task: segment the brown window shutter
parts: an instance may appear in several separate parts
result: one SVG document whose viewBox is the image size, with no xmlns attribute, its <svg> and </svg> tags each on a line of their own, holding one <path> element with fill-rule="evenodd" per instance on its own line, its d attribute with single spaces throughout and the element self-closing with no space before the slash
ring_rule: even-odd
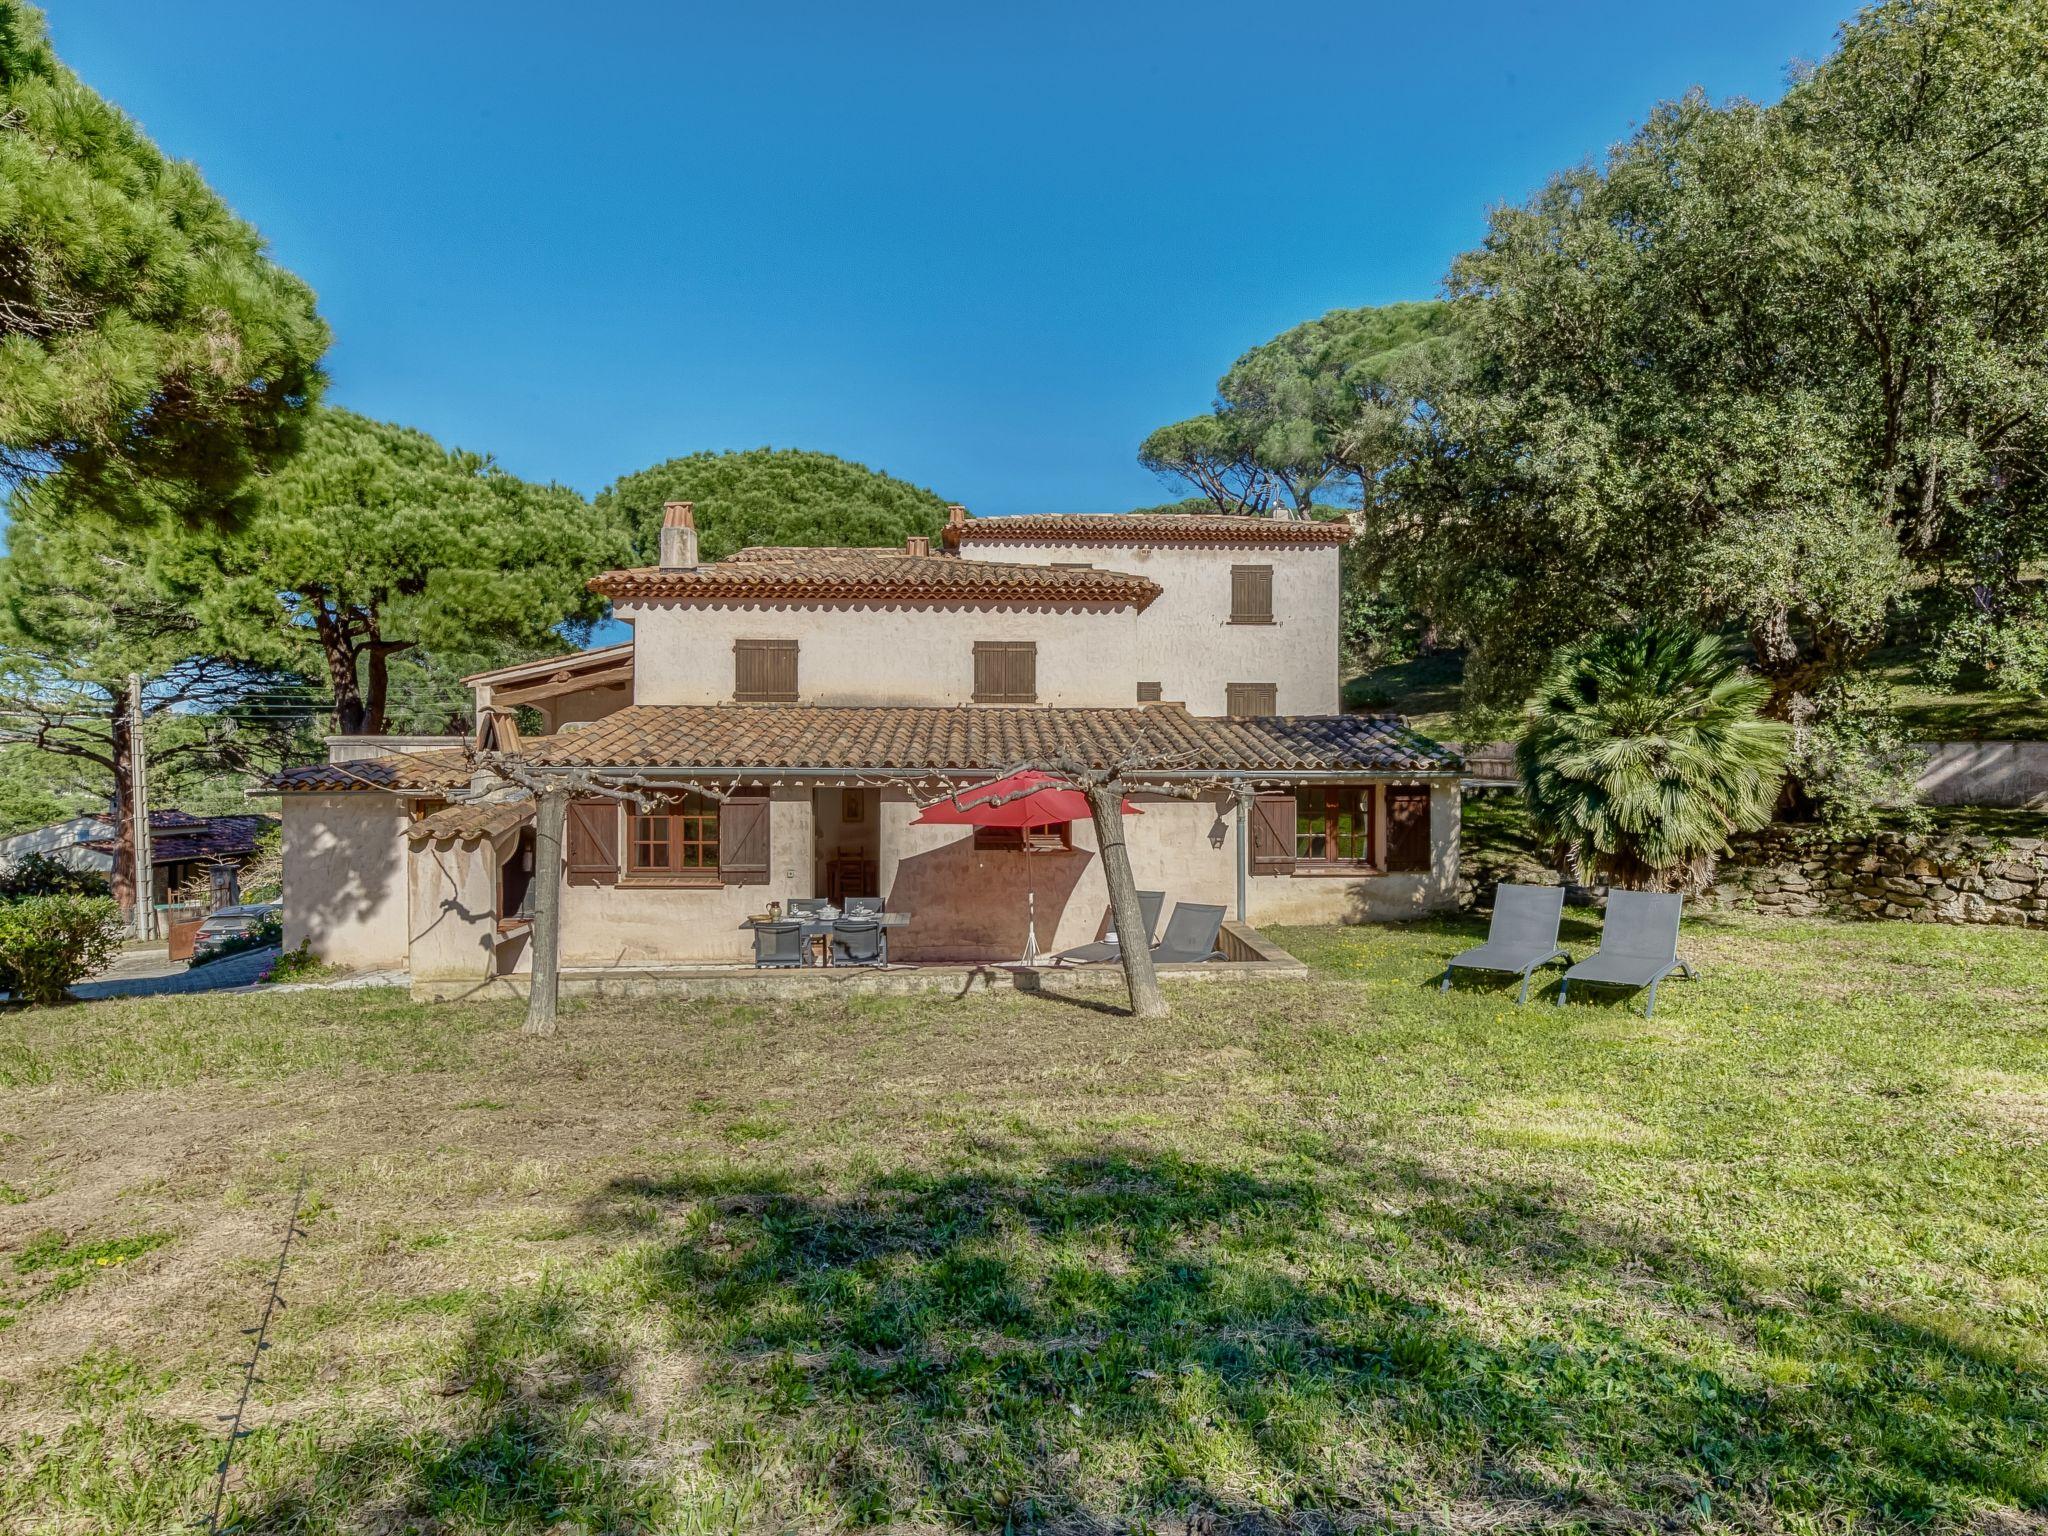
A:
<svg viewBox="0 0 2048 1536">
<path fill-rule="evenodd" d="M 735 668 L 735 702 L 795 703 L 799 701 L 798 682 L 799 642 L 792 640 L 769 640 L 741 639 L 734 642 Z"/>
<path fill-rule="evenodd" d="M 616 882 L 618 875 L 619 802 L 605 799 L 571 801 L 567 807 L 565 849 L 568 880 L 571 885 L 609 885 Z"/>
<path fill-rule="evenodd" d="M 974 702 L 1034 704 L 1037 700 L 1036 681 L 1036 642 L 983 642 L 974 643 Z"/>
<path fill-rule="evenodd" d="M 766 885 L 770 879 L 770 800 L 765 797 L 742 798 L 737 796 L 724 802 L 719 813 L 719 878 L 725 885 Z"/>
<path fill-rule="evenodd" d="M 1271 623 L 1273 619 L 1272 584 L 1272 567 L 1268 565 L 1232 566 L 1231 571 L 1231 623 Z"/>
<path fill-rule="evenodd" d="M 1395 785 L 1386 789 L 1387 841 L 1386 867 L 1389 871 L 1410 872 L 1428 870 L 1431 862 L 1430 815 L 1430 791 L 1427 785 Z"/>
<path fill-rule="evenodd" d="M 1268 717 L 1277 714 L 1277 685 L 1270 683 L 1228 683 L 1226 687 L 1226 714 L 1232 718 L 1247 718 Z"/>
<path fill-rule="evenodd" d="M 1261 875 L 1292 874 L 1295 866 L 1296 801 L 1292 794 L 1263 794 L 1255 797 L 1250 808 L 1251 839 L 1250 856 L 1250 873 Z"/>
<path fill-rule="evenodd" d="M 1136 695 L 1138 702 L 1159 702 L 1162 697 L 1162 685 L 1158 682 L 1151 682 L 1141 681 L 1136 684 Z"/>
</svg>

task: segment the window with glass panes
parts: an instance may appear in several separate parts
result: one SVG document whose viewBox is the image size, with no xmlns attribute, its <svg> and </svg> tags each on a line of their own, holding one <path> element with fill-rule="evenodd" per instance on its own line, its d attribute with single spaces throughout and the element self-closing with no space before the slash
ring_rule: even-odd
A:
<svg viewBox="0 0 2048 1536">
<path fill-rule="evenodd" d="M 1297 787 L 1296 794 L 1296 859 L 1298 863 L 1340 865 L 1373 863 L 1372 790 L 1364 786 Z"/>
<path fill-rule="evenodd" d="M 714 876 L 718 873 L 719 838 L 717 801 L 693 792 L 659 813 L 630 816 L 628 872 L 645 875 Z"/>
</svg>

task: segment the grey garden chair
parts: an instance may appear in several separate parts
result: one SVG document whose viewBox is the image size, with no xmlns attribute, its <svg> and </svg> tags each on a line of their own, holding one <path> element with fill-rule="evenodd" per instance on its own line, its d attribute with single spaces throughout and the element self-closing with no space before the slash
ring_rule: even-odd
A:
<svg viewBox="0 0 2048 1536">
<path fill-rule="evenodd" d="M 806 946 L 801 922 L 792 921 L 755 924 L 753 931 L 756 966 L 760 968 L 799 968 L 805 964 Z"/>
<path fill-rule="evenodd" d="M 1575 981 L 1629 988 L 1649 987 L 1645 1017 L 1653 1017 L 1658 983 L 1674 971 L 1696 980 L 1694 970 L 1676 954 L 1683 898 L 1678 894 L 1615 890 L 1609 894 L 1600 947 L 1586 960 L 1570 967 L 1561 981 L 1557 1001 L 1562 1006 L 1570 982 Z"/>
<path fill-rule="evenodd" d="M 854 896 L 845 898 L 843 910 L 850 917 L 868 916 L 882 913 L 884 909 L 884 899 L 877 896 Z"/>
<path fill-rule="evenodd" d="M 1088 944 L 1060 953 L 1053 958 L 1060 963 L 1084 963 L 1117 961 L 1121 958 L 1121 944 L 1102 941 Z M 1151 946 L 1165 898 L 1165 892 L 1141 890 L 1137 893 L 1145 929 L 1144 940 L 1147 947 Z"/>
<path fill-rule="evenodd" d="M 1155 963 L 1196 963 L 1209 961 L 1218 955 L 1216 941 L 1226 909 L 1219 905 L 1201 905 L 1182 902 L 1176 904 L 1160 943 L 1152 947 L 1151 955 Z"/>
<path fill-rule="evenodd" d="M 1525 1003 L 1533 971 L 1560 959 L 1569 967 L 1573 957 L 1558 944 L 1564 890 L 1562 886 L 1529 886 L 1502 882 L 1497 889 L 1486 943 L 1460 953 L 1446 963 L 1439 992 L 1448 992 L 1455 969 L 1467 969 L 1519 975 L 1522 981 L 1516 1004 Z"/>
<path fill-rule="evenodd" d="M 842 918 L 834 921 L 831 937 L 832 960 L 834 965 L 887 966 L 886 937 L 880 924 L 871 919 Z"/>
</svg>

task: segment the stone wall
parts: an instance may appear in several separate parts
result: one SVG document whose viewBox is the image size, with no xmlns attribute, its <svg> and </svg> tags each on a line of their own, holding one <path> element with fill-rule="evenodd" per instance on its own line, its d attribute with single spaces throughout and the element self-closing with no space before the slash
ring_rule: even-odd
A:
<svg viewBox="0 0 2048 1536">
<path fill-rule="evenodd" d="M 2048 927 L 2048 837 L 2001 838 L 1977 835 L 1884 832 L 1838 841 L 1815 828 L 1775 826 L 1736 839 L 1730 856 L 1723 860 L 1707 903 L 1794 915 L 1832 914 L 1920 921 Z"/>
</svg>

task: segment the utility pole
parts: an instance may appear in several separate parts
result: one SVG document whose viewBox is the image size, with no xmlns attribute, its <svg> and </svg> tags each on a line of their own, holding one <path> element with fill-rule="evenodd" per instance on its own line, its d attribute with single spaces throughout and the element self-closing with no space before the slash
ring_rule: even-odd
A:
<svg viewBox="0 0 2048 1536">
<path fill-rule="evenodd" d="M 153 913 L 153 863 L 150 839 L 143 727 L 144 722 L 141 677 L 132 672 L 128 677 L 129 788 L 129 810 L 132 820 L 135 904 L 135 936 L 139 941 L 150 938 Z"/>
</svg>

